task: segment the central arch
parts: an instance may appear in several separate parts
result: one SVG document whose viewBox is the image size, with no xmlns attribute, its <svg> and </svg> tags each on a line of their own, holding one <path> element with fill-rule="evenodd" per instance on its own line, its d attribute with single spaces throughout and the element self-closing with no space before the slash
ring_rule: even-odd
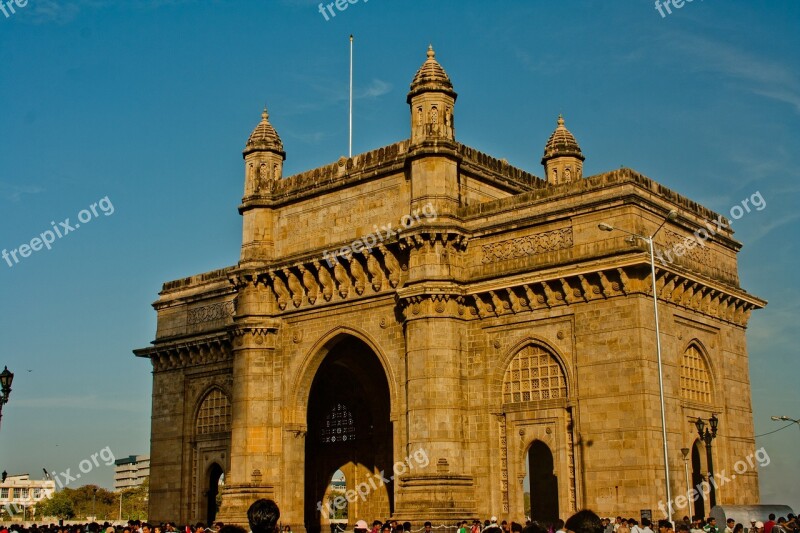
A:
<svg viewBox="0 0 800 533">
<path fill-rule="evenodd" d="M 307 407 L 307 434 L 305 442 L 305 476 L 304 521 L 308 533 L 328 533 L 335 517 L 342 517 L 336 510 L 347 508 L 348 525 L 352 527 L 357 516 L 377 516 L 388 517 L 394 510 L 393 486 L 382 482 L 381 472 L 391 472 L 393 453 L 393 434 L 390 416 L 390 391 L 386 374 L 376 353 L 363 341 L 353 336 L 344 335 L 337 337 L 315 373 L 309 392 Z M 337 471 L 343 473 L 346 486 L 345 496 L 330 499 L 331 480 Z"/>
</svg>

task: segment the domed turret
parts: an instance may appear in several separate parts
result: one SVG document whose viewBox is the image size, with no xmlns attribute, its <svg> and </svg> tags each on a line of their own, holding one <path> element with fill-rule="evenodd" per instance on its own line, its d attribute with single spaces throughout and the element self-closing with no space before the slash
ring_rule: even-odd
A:
<svg viewBox="0 0 800 533">
<path fill-rule="evenodd" d="M 416 73 L 410 86 L 410 90 L 407 96 L 407 101 L 411 109 L 412 142 L 417 142 L 428 139 L 442 139 L 455 140 L 453 110 L 457 95 L 447 74 L 435 58 L 433 47 L 429 46 L 426 60 Z"/>
<path fill-rule="evenodd" d="M 548 183 L 555 185 L 570 182 L 582 178 L 582 164 L 585 159 L 575 138 L 565 126 L 564 118 L 559 114 L 557 127 L 547 141 L 541 162 L 544 167 Z"/>
<path fill-rule="evenodd" d="M 265 107 L 262 113 L 262 120 L 255 128 L 249 137 L 244 152 L 245 156 L 255 151 L 271 151 L 284 155 L 282 142 L 276 131 L 268 120 L 269 116 L 266 107 Z"/>
<path fill-rule="evenodd" d="M 281 179 L 282 163 L 285 159 L 285 155 L 282 142 L 276 131 L 268 120 L 269 116 L 265 107 L 262 113 L 262 119 L 248 138 L 243 154 L 245 161 L 246 168 L 245 197 L 260 193 L 269 188 L 272 181 Z"/>
</svg>

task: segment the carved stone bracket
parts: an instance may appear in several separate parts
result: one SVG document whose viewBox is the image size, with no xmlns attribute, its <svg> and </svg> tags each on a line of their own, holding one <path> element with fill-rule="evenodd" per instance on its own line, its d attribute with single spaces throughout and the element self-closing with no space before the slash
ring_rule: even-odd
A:
<svg viewBox="0 0 800 533">
<path fill-rule="evenodd" d="M 458 318 L 468 318 L 465 298 L 458 286 L 448 284 L 447 286 L 440 286 L 436 285 L 416 287 L 411 291 L 402 292 L 398 294 L 398 302 L 405 320 L 435 316 Z"/>
<path fill-rule="evenodd" d="M 361 296 L 388 292 L 403 286 L 403 268 L 401 261 L 405 262 L 400 252 L 398 243 L 387 245 L 382 243 L 371 249 L 363 249 L 359 252 L 345 256 L 326 256 L 321 259 L 317 257 L 306 261 L 244 272 L 237 272 L 229 277 L 230 281 L 239 288 L 245 287 L 249 284 L 257 285 L 262 284 L 274 293 L 279 311 L 288 311 Z"/>
<path fill-rule="evenodd" d="M 435 230 L 426 228 L 417 233 L 408 234 L 401 238 L 400 243 L 400 249 L 416 249 L 425 252 L 431 252 L 439 248 L 445 253 L 453 253 L 466 251 L 469 242 L 469 238 L 466 234 L 453 230 Z"/>
<path fill-rule="evenodd" d="M 231 344 L 227 332 L 188 341 L 178 341 L 160 344 L 139 350 L 135 350 L 135 354 L 140 357 L 148 357 L 151 361 L 155 372 L 160 372 L 229 361 L 232 357 Z"/>
<path fill-rule="evenodd" d="M 623 267 L 520 283 L 507 286 L 476 291 L 467 291 L 466 298 L 470 302 L 469 313 L 480 318 L 497 317 L 506 314 L 514 314 L 565 305 L 570 305 L 632 294 L 652 294 L 649 268 L 641 264 Z M 672 304 L 714 316 L 721 320 L 745 327 L 753 309 L 761 308 L 765 303 L 742 292 L 736 291 L 725 292 L 679 273 L 665 270 L 657 270 L 656 287 L 659 299 Z"/>
<path fill-rule="evenodd" d="M 239 348 L 248 346 L 253 347 L 274 348 L 277 344 L 277 337 L 280 327 L 280 321 L 273 319 L 260 319 L 247 322 L 242 321 L 231 327 L 230 332 L 234 347 Z"/>
</svg>

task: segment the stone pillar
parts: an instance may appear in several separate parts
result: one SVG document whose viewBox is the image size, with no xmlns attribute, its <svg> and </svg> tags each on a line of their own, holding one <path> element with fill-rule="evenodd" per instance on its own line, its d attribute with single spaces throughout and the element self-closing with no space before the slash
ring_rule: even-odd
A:
<svg viewBox="0 0 800 533">
<path fill-rule="evenodd" d="M 221 521 L 247 527 L 246 512 L 252 502 L 260 498 L 271 498 L 280 506 L 279 496 L 281 484 L 282 430 L 281 376 L 282 364 L 278 349 L 279 320 L 270 317 L 269 311 L 275 301 L 269 288 L 246 275 L 241 278 L 236 304 L 237 310 L 232 330 L 233 348 L 233 385 L 230 472 L 226 473 L 226 483 L 222 491 L 222 504 L 219 515 Z"/>
<path fill-rule="evenodd" d="M 460 271 L 463 240 L 455 234 L 428 232 L 425 237 L 416 234 L 409 242 L 413 242 L 409 264 L 409 283 L 399 292 L 405 320 L 406 364 L 407 441 L 405 450 L 396 450 L 395 458 L 406 463 L 406 473 L 394 472 L 399 480 L 396 496 L 396 517 L 415 522 L 426 519 L 442 524 L 451 524 L 457 519 L 475 515 L 474 482 L 469 462 L 465 460 L 464 410 L 466 405 L 465 390 L 461 362 L 465 360 L 467 312 L 462 300 L 460 286 L 450 280 Z M 424 463 L 412 457 L 415 452 L 426 457 Z"/>
<path fill-rule="evenodd" d="M 408 298 L 405 312 L 406 322 L 407 412 L 408 440 L 406 450 L 398 450 L 396 457 L 405 464 L 394 471 L 399 481 L 396 496 L 396 517 L 417 522 L 428 519 L 439 524 L 450 524 L 458 519 L 475 514 L 475 503 L 473 498 L 474 482 L 469 466 L 465 461 L 463 412 L 465 401 L 461 367 L 464 331 L 464 309 L 457 298 L 450 294 L 418 294 Z"/>
</svg>

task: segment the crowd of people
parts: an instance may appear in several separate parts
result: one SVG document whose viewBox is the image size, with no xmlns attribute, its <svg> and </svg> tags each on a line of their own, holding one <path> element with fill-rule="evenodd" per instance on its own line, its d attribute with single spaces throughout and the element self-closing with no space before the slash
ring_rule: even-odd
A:
<svg viewBox="0 0 800 533">
<path fill-rule="evenodd" d="M 601 518 L 591 510 L 583 510 L 574 514 L 565 522 L 559 519 L 547 522 L 528 521 L 524 524 L 505 521 L 499 522 L 495 516 L 483 522 L 477 520 L 460 522 L 456 525 L 438 525 L 437 528 L 457 529 L 457 533 L 655 533 L 652 522 L 644 517 L 640 522 L 632 518 Z M 27 528 L 21 525 L 0 526 L 0 533 L 248 533 L 243 527 L 217 522 L 209 527 L 202 523 L 178 526 L 171 522 L 156 524 L 130 520 L 126 526 L 115 526 L 109 523 L 100 524 L 96 522 L 76 525 L 33 525 Z M 659 520 L 656 525 L 658 533 L 800 533 L 800 519 L 792 514 L 779 518 L 770 513 L 766 522 L 753 519 L 748 526 L 729 518 L 724 526 L 716 523 L 716 518 L 695 517 L 692 521 L 686 516 L 674 523 L 667 520 Z M 248 510 L 247 517 L 251 533 L 292 533 L 290 526 L 279 524 L 280 512 L 274 501 L 262 499 L 253 503 Z M 359 520 L 354 526 L 354 533 L 433 533 L 433 524 L 429 521 L 415 530 L 410 522 L 386 521 L 375 520 L 370 527 L 365 520 Z M 332 523 L 332 533 L 345 530 Z"/>
</svg>

